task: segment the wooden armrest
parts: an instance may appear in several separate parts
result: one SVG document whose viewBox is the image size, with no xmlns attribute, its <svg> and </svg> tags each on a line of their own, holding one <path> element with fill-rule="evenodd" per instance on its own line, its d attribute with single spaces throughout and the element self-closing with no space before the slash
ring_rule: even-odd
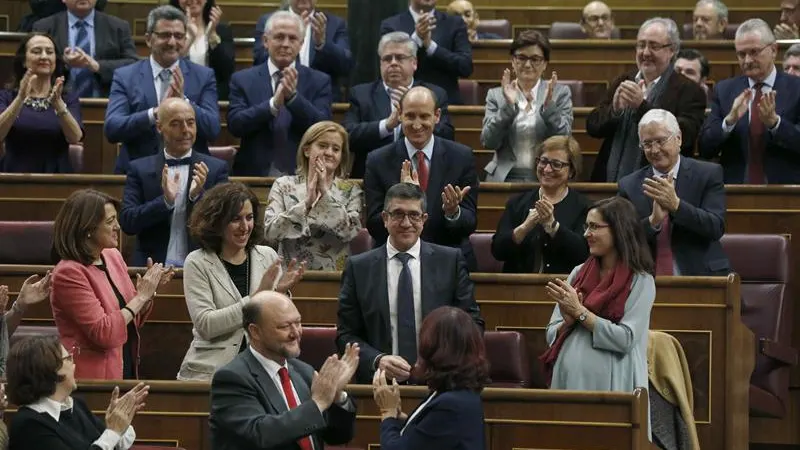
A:
<svg viewBox="0 0 800 450">
<path fill-rule="evenodd" d="M 795 366 L 798 362 L 798 352 L 793 348 L 784 344 L 769 339 L 763 338 L 759 340 L 759 352 L 766 356 L 788 365 Z"/>
</svg>

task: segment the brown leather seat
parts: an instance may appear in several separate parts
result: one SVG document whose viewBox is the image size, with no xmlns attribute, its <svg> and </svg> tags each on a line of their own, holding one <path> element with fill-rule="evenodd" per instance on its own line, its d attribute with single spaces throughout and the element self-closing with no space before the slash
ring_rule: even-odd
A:
<svg viewBox="0 0 800 450">
<path fill-rule="evenodd" d="M 0 221 L 0 264 L 37 265 L 53 265 L 52 255 L 53 237 L 53 221 Z"/>
<path fill-rule="evenodd" d="M 15 342 L 19 341 L 23 338 L 31 336 L 52 335 L 59 336 L 58 329 L 54 326 L 39 326 L 21 325 L 16 328 L 14 334 L 10 336 L 9 341 L 10 346 L 13 346 Z"/>
<path fill-rule="evenodd" d="M 327 358 L 333 354 L 337 353 L 336 338 L 337 331 L 335 327 L 315 327 L 311 326 L 307 327 L 304 326 L 301 341 L 300 340 L 301 353 L 299 359 L 312 366 L 315 370 L 319 370 Z"/>
<path fill-rule="evenodd" d="M 366 228 L 362 228 L 359 233 L 354 239 L 350 241 L 350 255 L 356 255 L 368 251 L 373 248 L 373 240 L 371 236 Z"/>
<path fill-rule="evenodd" d="M 71 144 L 68 151 L 70 164 L 75 174 L 76 173 L 83 173 L 84 159 L 84 149 L 83 144 Z"/>
<path fill-rule="evenodd" d="M 579 23 L 573 22 L 553 22 L 550 27 L 548 32 L 548 36 L 550 40 L 557 39 L 573 40 L 580 39 L 587 39 L 587 37 L 584 33 Z M 612 39 L 620 39 L 620 30 L 616 27 L 612 32 Z"/>
<path fill-rule="evenodd" d="M 733 270 L 739 274 L 741 280 L 742 320 L 753 332 L 758 340 L 755 369 L 751 377 L 750 392 L 750 415 L 783 418 L 789 407 L 789 379 L 792 366 L 797 364 L 797 351 L 791 347 L 792 330 L 791 301 L 788 294 L 790 237 L 782 235 L 744 234 L 725 234 L 720 242 L 730 259 Z"/>
<path fill-rule="evenodd" d="M 584 95 L 583 86 L 583 80 L 560 80 L 559 78 L 558 83 L 567 86 L 571 90 L 572 102 L 573 107 L 582 107 L 586 106 Z"/>
<path fill-rule="evenodd" d="M 502 273 L 503 263 L 495 259 L 491 251 L 491 246 L 493 234 L 491 233 L 473 233 L 470 237 L 470 242 L 473 248 L 473 251 L 477 260 L 477 272 L 494 273 Z"/>
<path fill-rule="evenodd" d="M 492 33 L 497 35 L 502 39 L 510 39 L 512 30 L 510 21 L 506 19 L 499 19 L 485 20 L 481 19 L 478 24 L 477 29 L 477 33 Z"/>
<path fill-rule="evenodd" d="M 234 146 L 217 146 L 215 147 L 209 147 L 209 152 L 211 156 L 221 159 L 227 162 L 229 167 L 231 167 L 233 163 L 235 157 L 238 151 L 238 148 Z"/>
<path fill-rule="evenodd" d="M 490 387 L 511 388 L 527 388 L 531 386 L 531 370 L 526 343 L 522 334 L 516 331 L 487 331 L 483 334 L 486 351 L 490 364 L 490 376 L 491 380 Z"/>
<path fill-rule="evenodd" d="M 728 24 L 723 32 L 723 39 L 727 40 L 731 40 L 735 38 L 735 34 L 740 24 Z M 682 39 L 691 40 L 693 39 L 693 23 L 684 23 L 682 30 Z"/>
<path fill-rule="evenodd" d="M 462 100 L 464 105 L 483 105 L 483 101 L 479 96 L 479 86 L 476 80 L 459 79 L 459 89 Z"/>
</svg>

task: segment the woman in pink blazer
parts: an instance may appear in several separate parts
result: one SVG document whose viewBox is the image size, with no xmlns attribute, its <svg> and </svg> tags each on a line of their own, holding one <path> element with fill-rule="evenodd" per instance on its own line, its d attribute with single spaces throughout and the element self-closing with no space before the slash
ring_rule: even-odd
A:
<svg viewBox="0 0 800 450">
<path fill-rule="evenodd" d="M 88 189 L 75 192 L 68 198 L 55 219 L 54 228 L 54 249 L 61 260 L 53 269 L 51 300 L 54 318 L 63 345 L 67 348 L 79 348 L 74 357 L 76 365 L 75 376 L 80 379 L 127 379 L 138 378 L 139 330 L 152 309 L 156 288 L 170 279 L 173 273 L 172 268 L 166 269 L 160 264 L 150 264 L 143 278 L 138 275 L 135 287 L 128 274 L 128 268 L 118 250 L 120 227 L 117 220 L 118 202 L 107 194 Z"/>
</svg>

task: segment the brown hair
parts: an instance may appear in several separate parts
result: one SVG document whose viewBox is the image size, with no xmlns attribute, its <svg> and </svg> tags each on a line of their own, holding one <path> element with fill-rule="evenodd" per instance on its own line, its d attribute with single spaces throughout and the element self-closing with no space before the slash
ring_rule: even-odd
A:
<svg viewBox="0 0 800 450">
<path fill-rule="evenodd" d="M 247 199 L 251 202 L 254 218 L 254 226 L 246 246 L 247 252 L 263 241 L 264 229 L 263 217 L 260 213 L 260 204 L 256 195 L 246 186 L 239 182 L 230 182 L 217 185 L 205 193 L 200 201 L 194 206 L 188 225 L 192 237 L 204 250 L 212 250 L 217 253 L 221 252 L 225 227 L 238 215 Z"/>
<path fill-rule="evenodd" d="M 334 132 L 339 134 L 342 139 L 341 159 L 336 174 L 339 178 L 347 178 L 351 167 L 352 159 L 349 148 L 348 132 L 339 124 L 331 121 L 321 121 L 308 128 L 302 137 L 297 150 L 297 164 L 296 174 L 304 177 L 308 176 L 309 164 L 309 159 L 305 154 L 305 150 L 322 137 L 322 135 L 328 132 Z"/>
<path fill-rule="evenodd" d="M 63 364 L 60 341 L 56 335 L 36 335 L 22 338 L 11 347 L 7 361 L 6 375 L 8 399 L 14 404 L 21 406 L 30 404 L 55 393 L 56 385 L 65 378 L 57 373 L 61 368 Z"/>
<path fill-rule="evenodd" d="M 636 210 L 632 203 L 623 197 L 616 196 L 594 202 L 589 211 L 596 209 L 603 219 L 607 222 L 614 241 L 614 246 L 619 261 L 625 264 L 634 272 L 654 273 L 654 261 Z"/>
<path fill-rule="evenodd" d="M 55 219 L 54 226 L 53 251 L 60 259 L 77 261 L 83 264 L 90 264 L 94 258 L 90 242 L 89 235 L 95 231 L 105 219 L 105 205 L 111 203 L 117 211 L 120 203 L 114 198 L 103 192 L 91 189 L 85 189 L 74 192 L 70 195 L 62 206 Z"/>
<path fill-rule="evenodd" d="M 571 136 L 561 135 L 551 136 L 551 137 L 540 143 L 535 147 L 533 157 L 534 161 L 545 153 L 553 151 L 566 151 L 570 165 L 570 180 L 576 177 L 581 173 L 582 167 L 582 154 L 580 146 L 577 140 Z M 532 169 L 536 172 L 536 166 Z"/>
<path fill-rule="evenodd" d="M 537 46 L 541 49 L 545 61 L 549 62 L 551 49 L 550 43 L 547 37 L 542 33 L 536 30 L 525 30 L 518 34 L 511 43 L 509 55 L 515 55 L 516 51 L 522 48 L 532 46 Z"/>
</svg>

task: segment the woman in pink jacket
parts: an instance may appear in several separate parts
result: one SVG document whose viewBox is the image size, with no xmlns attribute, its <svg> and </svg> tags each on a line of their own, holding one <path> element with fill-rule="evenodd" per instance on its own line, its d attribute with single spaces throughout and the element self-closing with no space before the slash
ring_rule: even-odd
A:
<svg viewBox="0 0 800 450">
<path fill-rule="evenodd" d="M 52 274 L 51 304 L 56 325 L 64 348 L 79 348 L 74 357 L 76 366 L 75 375 L 77 379 L 136 379 L 139 359 L 139 330 L 152 308 L 157 287 L 171 279 L 173 272 L 171 268 L 167 269 L 160 264 L 151 264 L 143 277 L 137 275 L 136 287 L 128 274 L 128 268 L 118 250 L 120 229 L 117 218 L 118 202 L 107 194 L 88 189 L 75 192 L 68 198 L 55 219 L 54 228 L 54 249 L 61 260 L 55 267 Z"/>
</svg>

